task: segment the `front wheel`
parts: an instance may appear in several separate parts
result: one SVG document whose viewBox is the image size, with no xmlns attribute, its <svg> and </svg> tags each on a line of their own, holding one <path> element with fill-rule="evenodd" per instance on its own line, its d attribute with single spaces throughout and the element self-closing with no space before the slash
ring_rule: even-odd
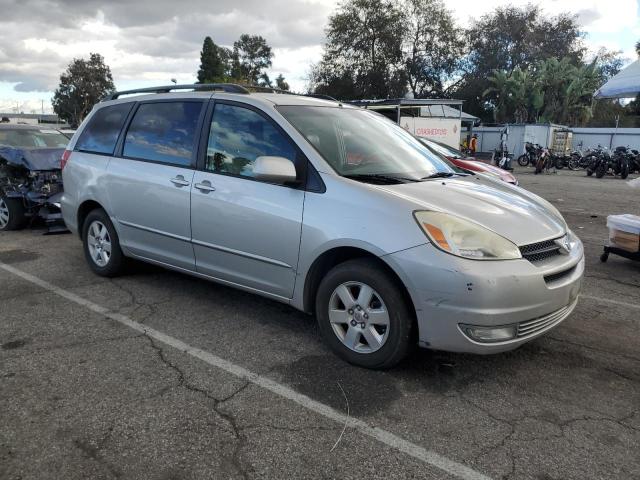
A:
<svg viewBox="0 0 640 480">
<path fill-rule="evenodd" d="M 602 165 L 599 165 L 596 169 L 595 173 L 597 178 L 602 178 L 606 174 L 607 170 L 606 166 Z"/>
<path fill-rule="evenodd" d="M 21 198 L 12 198 L 2 196 L 4 197 L 0 197 L 0 231 L 5 231 L 18 230 L 26 226 L 28 219 L 25 213 L 25 209 Z"/>
<path fill-rule="evenodd" d="M 325 340 L 336 354 L 348 362 L 358 366 L 375 369 L 390 368 L 406 357 L 412 345 L 413 314 L 399 287 L 382 267 L 373 260 L 365 259 L 357 259 L 342 263 L 332 269 L 321 282 L 316 297 L 316 314 L 320 330 Z"/>
<path fill-rule="evenodd" d="M 517 158 L 517 160 L 518 164 L 523 167 L 527 166 L 529 163 L 529 159 L 526 154 L 525 156 L 524 154 Z"/>
<path fill-rule="evenodd" d="M 626 179 L 628 177 L 629 173 L 629 165 L 628 161 L 624 160 L 621 165 L 620 171 L 620 175 L 622 179 Z"/>
<path fill-rule="evenodd" d="M 101 209 L 96 209 L 89 213 L 83 225 L 82 235 L 84 251 L 86 259 L 92 271 L 100 276 L 109 277 L 113 277 L 120 274 L 124 271 L 125 263 L 125 258 L 120 247 L 117 233 L 113 225 L 105 211 Z"/>
</svg>

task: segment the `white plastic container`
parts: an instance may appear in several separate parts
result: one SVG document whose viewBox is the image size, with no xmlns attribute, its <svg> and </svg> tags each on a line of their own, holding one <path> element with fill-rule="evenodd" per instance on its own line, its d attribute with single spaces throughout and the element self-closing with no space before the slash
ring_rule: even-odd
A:
<svg viewBox="0 0 640 480">
<path fill-rule="evenodd" d="M 609 246 L 616 247 L 631 252 L 636 252 L 640 251 L 640 217 L 635 215 L 626 214 L 620 215 L 611 215 L 607 217 L 607 226 L 609 229 Z"/>
</svg>

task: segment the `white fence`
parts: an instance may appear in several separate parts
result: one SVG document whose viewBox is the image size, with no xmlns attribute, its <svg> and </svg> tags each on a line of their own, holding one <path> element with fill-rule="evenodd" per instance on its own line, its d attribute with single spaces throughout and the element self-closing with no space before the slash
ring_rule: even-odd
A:
<svg viewBox="0 0 640 480">
<path fill-rule="evenodd" d="M 606 148 L 614 148 L 618 146 L 626 146 L 640 150 L 640 128 L 580 128 L 570 128 L 573 133 L 572 148 L 585 150 L 600 145 Z M 549 146 L 553 136 L 553 130 L 564 127 L 557 125 L 520 125 L 509 125 L 508 150 L 517 156 L 524 152 L 524 142 L 529 142 Z M 475 127 L 472 132 L 478 134 L 477 152 L 492 152 L 500 146 L 502 126 L 490 127 Z M 465 139 L 469 132 L 465 128 L 461 132 L 461 141 Z"/>
</svg>

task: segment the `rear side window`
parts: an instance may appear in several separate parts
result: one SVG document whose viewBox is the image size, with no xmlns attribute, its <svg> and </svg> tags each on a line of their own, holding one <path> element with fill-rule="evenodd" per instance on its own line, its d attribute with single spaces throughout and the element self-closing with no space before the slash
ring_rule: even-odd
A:
<svg viewBox="0 0 640 480">
<path fill-rule="evenodd" d="M 191 166 L 197 136 L 196 131 L 200 114 L 203 106 L 203 102 L 155 102 L 140 105 L 134 116 L 126 135 L 123 152 L 123 156 L 138 159 L 160 162 L 180 166 Z"/>
<path fill-rule="evenodd" d="M 127 116 L 132 107 L 133 103 L 123 103 L 118 105 L 107 106 L 100 109 L 92 116 L 89 122 L 80 136 L 75 146 L 77 150 L 95 153 L 113 155 L 118 137 Z"/>
</svg>

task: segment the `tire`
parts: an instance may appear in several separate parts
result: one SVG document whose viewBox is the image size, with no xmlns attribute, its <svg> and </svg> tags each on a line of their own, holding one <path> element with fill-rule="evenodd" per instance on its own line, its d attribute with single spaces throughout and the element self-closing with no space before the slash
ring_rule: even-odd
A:
<svg viewBox="0 0 640 480">
<path fill-rule="evenodd" d="M 22 229 L 28 224 L 28 218 L 25 214 L 25 208 L 21 198 L 0 197 L 0 231 L 10 231 Z"/>
<path fill-rule="evenodd" d="M 597 178 L 603 178 L 606 173 L 607 170 L 605 166 L 603 165 L 598 165 L 595 172 Z"/>
<path fill-rule="evenodd" d="M 627 160 L 623 160 L 621 166 L 620 171 L 620 175 L 622 179 L 626 179 L 628 177 L 629 173 L 629 164 Z"/>
<path fill-rule="evenodd" d="M 544 168 L 545 164 L 545 160 L 542 158 L 538 160 L 535 166 L 535 174 L 538 174 L 542 172 Z"/>
<path fill-rule="evenodd" d="M 592 176 L 593 172 L 594 174 L 593 170 L 592 170 L 589 168 L 588 167 L 586 171 L 587 175 L 588 176 Z"/>
<path fill-rule="evenodd" d="M 406 301 L 400 288 L 384 269 L 376 261 L 369 259 L 358 259 L 345 262 L 336 266 L 322 279 L 317 292 L 315 309 L 320 331 L 325 341 L 338 356 L 351 364 L 372 369 L 383 369 L 392 367 L 406 357 L 414 343 L 413 339 L 414 316 L 413 309 Z M 333 323 L 330 317 L 330 308 L 333 312 Z M 363 287 L 370 287 L 369 295 Z M 368 315 L 375 311 L 372 320 Z M 375 318 L 379 323 L 372 323 Z M 375 341 L 367 341 L 371 337 Z"/>
<path fill-rule="evenodd" d="M 523 167 L 527 166 L 529 163 L 529 158 L 525 155 L 524 154 L 517 158 L 517 160 L 518 164 Z"/>
<path fill-rule="evenodd" d="M 114 227 L 105 211 L 101 209 L 97 209 L 90 212 L 85 219 L 82 229 L 82 233 L 83 247 L 86 259 L 92 271 L 98 275 L 106 277 L 114 277 L 124 273 L 126 260 L 119 245 L 119 239 Z M 104 255 L 107 251 L 108 244 L 108 255 Z"/>
<path fill-rule="evenodd" d="M 568 163 L 568 167 L 570 170 L 575 171 L 579 169 L 580 167 L 580 158 L 574 155 L 572 155 Z"/>
</svg>

